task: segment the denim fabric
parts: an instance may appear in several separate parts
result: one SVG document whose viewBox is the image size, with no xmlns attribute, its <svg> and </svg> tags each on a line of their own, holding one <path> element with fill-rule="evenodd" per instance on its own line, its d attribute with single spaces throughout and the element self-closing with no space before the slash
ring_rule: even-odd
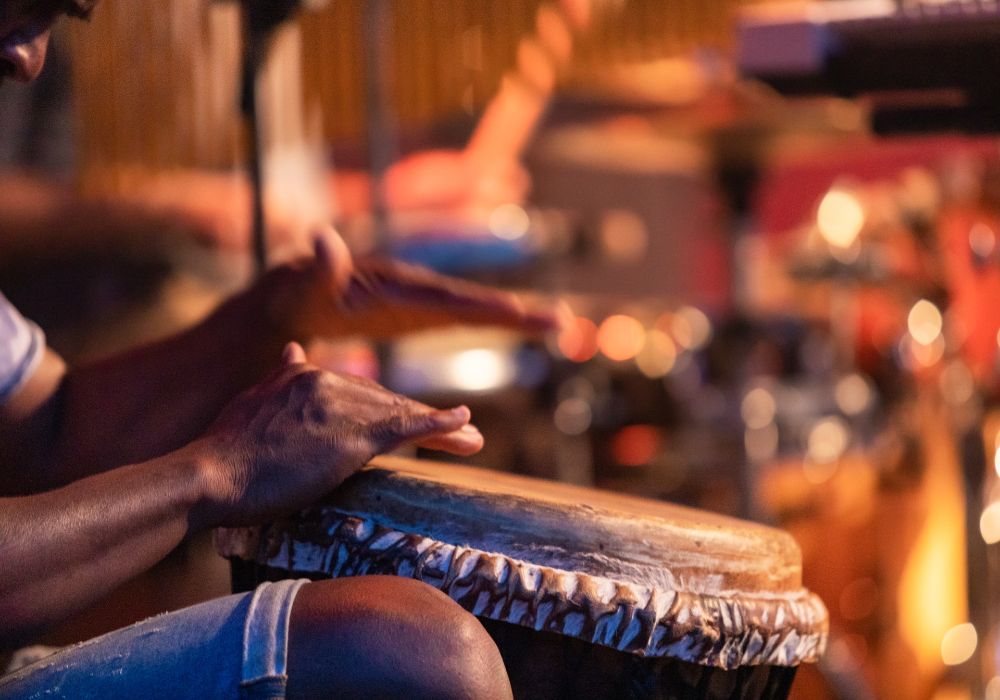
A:
<svg viewBox="0 0 1000 700">
<path fill-rule="evenodd" d="M 282 700 L 285 696 L 288 627 L 292 603 L 304 580 L 261 584 L 254 592 L 225 597 L 153 618 L 66 649 L 0 679 L 0 700 L 51 698 L 81 700 L 113 698 L 140 698 L 144 700 L 230 699 L 235 700 Z"/>
</svg>

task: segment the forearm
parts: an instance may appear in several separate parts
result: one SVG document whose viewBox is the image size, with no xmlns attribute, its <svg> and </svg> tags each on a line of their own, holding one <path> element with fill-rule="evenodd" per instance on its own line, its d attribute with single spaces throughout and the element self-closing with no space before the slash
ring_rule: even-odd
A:
<svg viewBox="0 0 1000 700">
<path fill-rule="evenodd" d="M 89 605 L 125 581 L 153 565 L 175 547 L 190 532 L 212 524 L 201 510 L 205 501 L 205 470 L 189 449 L 142 464 L 124 467 L 77 482 L 64 488 L 32 496 L 0 499 L 0 557 L 5 571 L 0 580 L 0 648 L 23 643 L 69 615 Z"/>
<path fill-rule="evenodd" d="M 145 205 L 141 200 L 127 201 L 122 198 L 82 196 L 71 187 L 53 180 L 15 172 L 0 174 L 0 249 L 6 254 L 50 254 L 54 251 L 70 252 L 84 248 L 91 249 L 96 245 L 134 245 L 137 233 L 184 230 L 184 222 L 168 210 Z"/>
<path fill-rule="evenodd" d="M 52 455 L 40 486 L 49 488 L 116 466 L 144 461 L 177 449 L 200 435 L 233 397 L 256 382 L 277 363 L 284 338 L 267 320 L 257 290 L 232 298 L 200 324 L 183 333 L 98 362 L 71 370 L 62 383 L 57 402 Z"/>
</svg>

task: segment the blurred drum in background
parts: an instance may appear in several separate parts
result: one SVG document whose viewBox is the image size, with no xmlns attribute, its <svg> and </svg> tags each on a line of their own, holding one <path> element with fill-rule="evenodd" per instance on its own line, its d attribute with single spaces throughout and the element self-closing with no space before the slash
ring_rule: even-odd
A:
<svg viewBox="0 0 1000 700">
<path fill-rule="evenodd" d="M 479 469 L 383 457 L 346 482 L 318 506 L 265 528 L 218 531 L 218 549 L 233 560 L 234 588 L 247 590 L 260 581 L 302 576 L 315 579 L 385 573 L 415 578 L 437 587 L 481 619 L 501 650 L 517 697 L 786 698 L 798 664 L 817 661 L 827 641 L 827 611 L 819 599 L 801 586 L 801 555 L 792 537 L 778 530 L 674 505 Z"/>
</svg>

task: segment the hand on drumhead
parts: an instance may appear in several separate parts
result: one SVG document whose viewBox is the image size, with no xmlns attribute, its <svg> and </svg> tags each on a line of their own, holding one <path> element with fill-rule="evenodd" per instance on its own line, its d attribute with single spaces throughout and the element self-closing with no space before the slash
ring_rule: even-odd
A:
<svg viewBox="0 0 1000 700">
<path fill-rule="evenodd" d="M 555 315 L 547 311 L 528 310 L 517 296 L 511 293 L 440 275 L 423 268 L 387 259 L 363 258 L 353 260 L 343 240 L 330 228 L 315 236 L 315 256 L 271 270 L 261 283 L 265 293 L 268 317 L 291 338 L 303 340 L 319 336 L 332 338 L 359 335 L 369 338 L 392 338 L 406 333 L 455 324 L 503 326 L 530 333 L 546 331 L 557 327 Z"/>
<path fill-rule="evenodd" d="M 207 521 L 212 524 L 238 525 L 255 523 L 305 507 L 335 487 L 378 454 L 388 452 L 408 443 L 465 455 L 473 454 L 482 448 L 483 438 L 477 429 L 469 424 L 470 412 L 465 406 L 440 411 L 392 392 L 369 380 L 323 371 L 307 363 L 305 352 L 294 342 L 285 349 L 282 366 L 265 381 L 236 398 L 204 437 L 192 445 L 201 463 L 207 465 Z"/>
</svg>

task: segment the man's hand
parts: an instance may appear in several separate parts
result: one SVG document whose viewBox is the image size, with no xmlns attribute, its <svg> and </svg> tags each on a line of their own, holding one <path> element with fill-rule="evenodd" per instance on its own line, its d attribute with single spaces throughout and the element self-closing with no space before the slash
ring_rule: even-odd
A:
<svg viewBox="0 0 1000 700">
<path fill-rule="evenodd" d="M 336 486 L 377 455 L 410 443 L 465 456 L 476 453 L 484 442 L 478 430 L 469 424 L 470 414 L 466 407 L 440 411 L 389 391 L 369 380 L 322 371 L 306 363 L 305 352 L 294 342 L 286 348 L 282 365 L 270 378 L 236 398 L 204 437 L 182 451 L 192 450 L 208 466 L 208 512 L 200 517 L 206 525 L 249 525 L 305 507 Z"/>
<path fill-rule="evenodd" d="M 556 327 L 555 315 L 547 312 L 529 311 L 514 294 L 443 276 L 422 268 L 390 260 L 368 259 L 352 260 L 345 244 L 333 231 L 316 237 L 314 258 L 306 259 L 272 270 L 260 284 L 268 317 L 274 326 L 287 332 L 289 337 L 304 340 L 318 336 L 333 338 L 358 334 L 370 338 L 383 339 L 435 327 L 457 324 L 501 326 L 536 334 Z"/>
</svg>

